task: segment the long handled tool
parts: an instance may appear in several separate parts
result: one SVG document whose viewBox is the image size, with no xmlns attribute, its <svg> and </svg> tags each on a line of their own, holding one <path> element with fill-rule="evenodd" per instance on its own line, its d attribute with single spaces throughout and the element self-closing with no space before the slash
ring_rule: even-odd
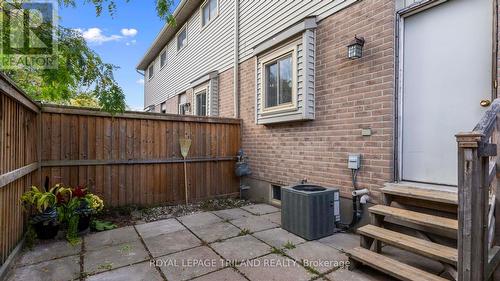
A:
<svg viewBox="0 0 500 281">
<path fill-rule="evenodd" d="M 181 151 L 181 155 L 183 156 L 184 160 L 184 175 L 185 181 L 184 179 L 185 185 L 185 198 L 186 206 L 188 203 L 188 191 L 187 172 L 187 164 L 186 159 L 188 155 L 190 147 L 192 142 L 191 139 L 181 138 L 179 140 Z"/>
</svg>

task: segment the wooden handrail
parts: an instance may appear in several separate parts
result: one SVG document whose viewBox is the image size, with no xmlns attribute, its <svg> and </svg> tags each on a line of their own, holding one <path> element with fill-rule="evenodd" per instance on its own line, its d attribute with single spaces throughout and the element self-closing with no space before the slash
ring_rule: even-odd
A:
<svg viewBox="0 0 500 281">
<path fill-rule="evenodd" d="M 458 146 L 458 220 L 459 224 L 458 237 L 458 280 L 464 281 L 487 280 L 498 266 L 500 259 L 500 246 L 489 247 L 489 206 L 490 186 L 495 182 L 500 183 L 497 173 L 499 148 L 497 144 L 500 138 L 500 126 L 497 116 L 500 112 L 500 99 L 496 99 L 471 132 L 464 132 L 456 135 Z M 500 220 L 500 208 L 495 208 L 495 215 L 498 224 Z M 495 227 L 495 237 L 500 237 L 500 227 Z M 496 200 L 500 199 L 500 188 L 496 187 Z M 500 206 L 497 202 L 491 206 Z M 490 161 L 495 157 L 495 162 Z M 494 241 L 497 245 L 500 241 Z"/>
</svg>

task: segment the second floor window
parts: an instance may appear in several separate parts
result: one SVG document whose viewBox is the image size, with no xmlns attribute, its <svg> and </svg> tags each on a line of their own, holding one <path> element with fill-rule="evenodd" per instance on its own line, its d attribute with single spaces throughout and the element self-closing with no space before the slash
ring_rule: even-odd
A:
<svg viewBox="0 0 500 281">
<path fill-rule="evenodd" d="M 148 71 L 148 79 L 152 79 L 154 75 L 154 62 L 149 66 Z"/>
<path fill-rule="evenodd" d="M 186 46 L 187 42 L 187 29 L 186 24 L 180 31 L 177 36 L 177 51 L 179 51 Z"/>
<path fill-rule="evenodd" d="M 160 67 L 162 68 L 166 65 L 167 59 L 167 52 L 166 50 L 162 52 L 160 56 Z"/>
<path fill-rule="evenodd" d="M 202 26 L 206 26 L 209 22 L 217 16 L 218 12 L 218 0 L 206 0 L 206 1 L 202 6 Z"/>
</svg>

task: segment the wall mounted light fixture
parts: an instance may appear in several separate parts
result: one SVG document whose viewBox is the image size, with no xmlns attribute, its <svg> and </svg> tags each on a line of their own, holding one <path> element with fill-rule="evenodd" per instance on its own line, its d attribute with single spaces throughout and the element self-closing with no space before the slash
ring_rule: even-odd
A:
<svg viewBox="0 0 500 281">
<path fill-rule="evenodd" d="M 362 57 L 362 52 L 365 41 L 363 37 L 359 37 L 355 36 L 354 40 L 348 46 L 348 58 L 354 60 L 354 59 L 358 59 Z"/>
</svg>

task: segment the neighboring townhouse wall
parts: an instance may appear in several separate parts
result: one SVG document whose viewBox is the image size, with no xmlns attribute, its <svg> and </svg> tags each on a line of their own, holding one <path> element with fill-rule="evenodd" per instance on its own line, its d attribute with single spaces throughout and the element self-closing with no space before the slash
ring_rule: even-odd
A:
<svg viewBox="0 0 500 281">
<path fill-rule="evenodd" d="M 157 55 L 155 61 L 155 72 L 154 77 L 150 80 L 147 79 L 147 70 L 145 81 L 145 102 L 144 106 L 157 105 L 165 101 L 171 97 L 198 85 L 191 85 L 191 82 L 208 73 L 213 71 L 217 71 L 221 72 L 232 67 L 234 59 L 234 0 L 219 0 L 219 15 L 206 26 L 202 28 L 201 23 L 201 15 L 199 7 L 187 22 L 187 46 L 178 52 L 177 47 L 176 37 L 172 38 L 167 47 L 167 64 L 160 70 L 160 54 Z"/>
<path fill-rule="evenodd" d="M 315 89 L 316 115 L 314 121 L 296 122 L 266 126 L 255 123 L 256 68 L 256 57 L 252 57 L 240 64 L 240 89 L 242 128 L 242 144 L 253 172 L 252 179 L 267 182 L 260 187 L 270 189 L 269 183 L 284 185 L 296 183 L 305 178 L 310 182 L 327 186 L 340 187 L 343 195 L 349 197 L 352 190 L 351 172 L 347 167 L 347 153 L 361 153 L 363 158 L 358 180 L 359 188 L 369 188 L 375 201 L 379 198 L 378 189 L 393 179 L 394 73 L 394 31 L 395 9 L 393 0 L 363 0 L 318 22 L 317 32 Z M 350 61 L 347 57 L 347 46 L 353 39 L 356 34 L 365 38 L 364 54 L 361 59 Z M 362 128 L 372 128 L 372 136 L 361 136 Z M 264 190 L 260 199 L 267 200 Z"/>
<path fill-rule="evenodd" d="M 225 71 L 219 74 L 219 102 L 218 100 L 219 108 L 219 117 L 234 117 L 234 96 L 233 89 L 234 85 L 233 80 L 234 82 L 234 77 L 233 68 Z"/>
</svg>

